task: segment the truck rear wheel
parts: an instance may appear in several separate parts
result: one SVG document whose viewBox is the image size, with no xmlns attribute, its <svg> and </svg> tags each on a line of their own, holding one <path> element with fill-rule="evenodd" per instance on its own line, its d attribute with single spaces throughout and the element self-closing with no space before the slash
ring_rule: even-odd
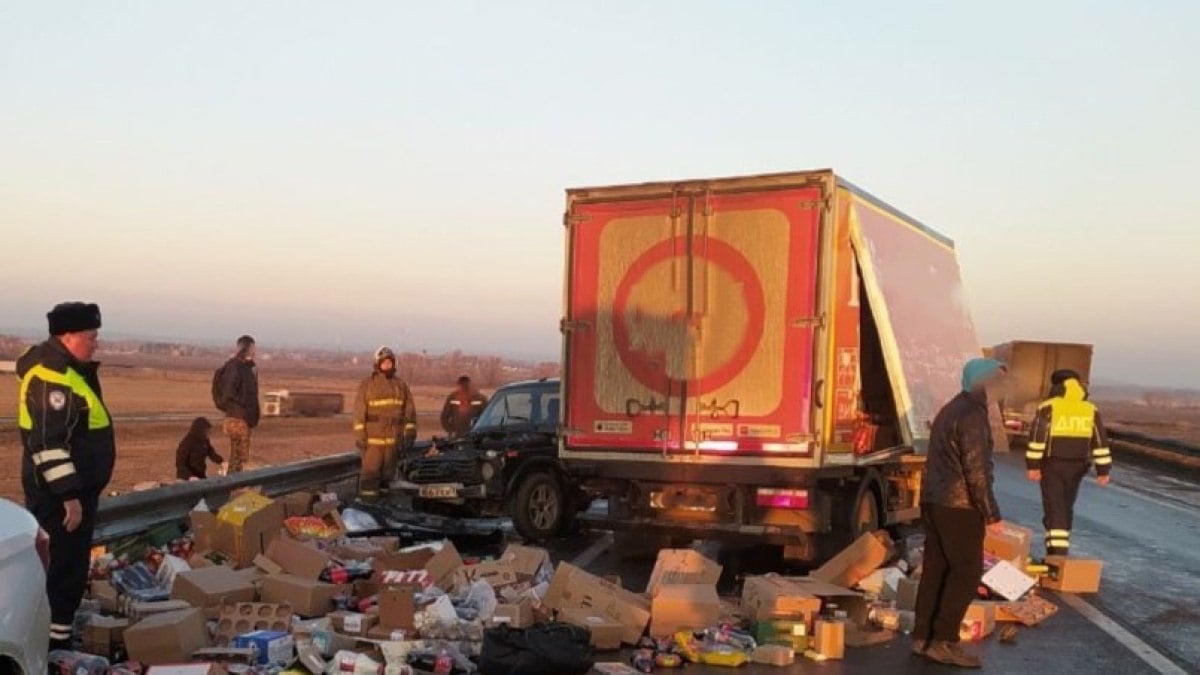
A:
<svg viewBox="0 0 1200 675">
<path fill-rule="evenodd" d="M 521 482 L 514 501 L 512 517 L 515 529 L 525 539 L 535 541 L 543 541 L 554 537 L 560 533 L 566 518 L 566 509 L 565 498 L 561 484 L 553 474 L 546 472 L 537 472 L 529 475 Z"/>
</svg>

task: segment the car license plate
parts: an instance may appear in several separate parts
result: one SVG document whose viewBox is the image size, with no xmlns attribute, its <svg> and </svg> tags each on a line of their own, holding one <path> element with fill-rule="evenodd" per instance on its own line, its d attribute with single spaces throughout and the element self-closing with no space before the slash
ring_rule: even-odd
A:
<svg viewBox="0 0 1200 675">
<path fill-rule="evenodd" d="M 452 499 L 458 497 L 458 492 L 461 486 L 456 484 L 446 484 L 444 485 L 427 485 L 419 487 L 419 495 L 422 498 L 437 499 Z"/>
</svg>

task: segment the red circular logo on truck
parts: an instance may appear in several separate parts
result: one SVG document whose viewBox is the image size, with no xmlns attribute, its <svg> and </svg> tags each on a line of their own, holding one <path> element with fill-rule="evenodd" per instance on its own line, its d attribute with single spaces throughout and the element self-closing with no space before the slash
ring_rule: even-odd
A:
<svg viewBox="0 0 1200 675">
<path fill-rule="evenodd" d="M 657 392 L 677 394 L 679 385 L 689 382 L 689 396 L 698 396 L 718 389 L 733 380 L 752 361 L 763 335 L 765 300 L 762 285 L 752 264 L 736 248 L 721 240 L 695 238 L 692 265 L 692 312 L 688 315 L 688 277 L 687 238 L 679 236 L 653 245 L 634 261 L 616 288 L 613 309 L 613 338 L 623 364 L 640 383 Z M 711 323 L 709 305 L 719 304 L 722 324 Z"/>
</svg>

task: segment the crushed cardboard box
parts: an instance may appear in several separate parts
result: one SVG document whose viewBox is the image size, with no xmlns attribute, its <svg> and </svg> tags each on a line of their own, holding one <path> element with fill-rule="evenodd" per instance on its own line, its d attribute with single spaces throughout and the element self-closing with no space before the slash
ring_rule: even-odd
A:
<svg viewBox="0 0 1200 675">
<path fill-rule="evenodd" d="M 628 644 L 636 644 L 645 632 L 650 621 L 650 601 L 644 597 L 617 586 L 566 562 L 560 562 L 543 603 L 549 608 L 560 612 L 570 609 L 586 609 L 612 617 L 622 623 L 622 641 Z"/>
<path fill-rule="evenodd" d="M 855 587 L 860 581 L 885 564 L 892 555 L 894 550 L 892 541 L 886 531 L 879 531 L 862 535 L 859 539 L 809 575 L 816 579 L 837 586 L 849 589 Z"/>
<path fill-rule="evenodd" d="M 476 581 L 485 581 L 495 589 L 513 585 L 518 582 L 518 576 L 512 560 L 501 559 L 483 562 L 473 565 L 463 565 L 456 572 L 454 576 L 454 588 L 466 588 Z"/>
<path fill-rule="evenodd" d="M 535 583 L 549 578 L 553 571 L 550 555 L 546 549 L 513 544 L 509 544 L 500 559 L 510 561 L 519 582 Z"/>
<path fill-rule="evenodd" d="M 997 622 L 1013 622 L 1032 627 L 1037 625 L 1056 614 L 1059 610 L 1058 606 L 1035 593 L 1030 593 L 1027 597 L 1017 602 L 997 603 Z"/>
<path fill-rule="evenodd" d="M 715 585 L 719 582 L 723 567 L 692 549 L 666 549 L 659 552 L 646 589 L 646 594 L 652 598 L 656 595 L 660 587 L 666 585 Z"/>
</svg>

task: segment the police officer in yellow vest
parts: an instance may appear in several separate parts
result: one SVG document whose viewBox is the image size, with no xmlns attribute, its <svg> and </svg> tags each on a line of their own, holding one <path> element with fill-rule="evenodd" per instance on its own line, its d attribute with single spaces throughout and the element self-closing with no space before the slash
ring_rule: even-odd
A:
<svg viewBox="0 0 1200 675">
<path fill-rule="evenodd" d="M 386 494 L 395 475 L 398 457 L 398 446 L 410 447 L 416 436 L 416 413 L 409 386 L 396 375 L 396 357 L 388 347 L 380 347 L 375 354 L 375 366 L 372 374 L 361 382 L 355 399 L 353 428 L 357 446 L 363 453 L 359 492 L 363 499 L 372 500 Z"/>
<path fill-rule="evenodd" d="M 56 305 L 48 314 L 50 339 L 28 350 L 16 363 L 19 378 L 18 421 L 23 448 L 22 481 L 27 507 L 50 537 L 50 558 L 46 581 L 51 611 L 51 649 L 69 648 L 74 618 L 88 582 L 90 553 L 99 499 L 112 476 L 115 459 L 115 442 L 111 419 L 101 397 L 97 363 L 92 360 L 97 347 L 101 317 L 98 305 L 75 302 Z"/>
<path fill-rule="evenodd" d="M 1041 404 L 1031 429 L 1026 459 L 1028 479 L 1040 483 L 1043 499 L 1046 553 L 1050 555 L 1068 555 L 1074 508 L 1080 485 L 1090 465 L 1094 463 L 1099 485 L 1108 486 L 1112 463 L 1112 457 L 1103 423 L 1096 407 L 1088 401 L 1079 374 L 1071 370 L 1058 370 L 1051 375 L 1050 398 Z"/>
</svg>

